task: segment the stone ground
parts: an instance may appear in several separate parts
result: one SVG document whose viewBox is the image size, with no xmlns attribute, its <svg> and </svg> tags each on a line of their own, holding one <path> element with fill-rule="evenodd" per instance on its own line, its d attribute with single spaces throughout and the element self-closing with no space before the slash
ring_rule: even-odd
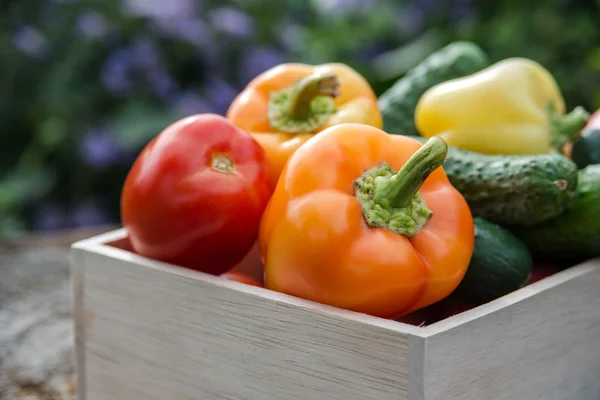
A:
<svg viewBox="0 0 600 400">
<path fill-rule="evenodd" d="M 9 243 L 0 243 L 0 400 L 75 400 L 75 369 L 73 359 L 73 339 L 70 298 L 70 280 L 69 245 L 75 241 L 112 228 L 90 230 L 43 237 L 28 237 Z"/>
</svg>

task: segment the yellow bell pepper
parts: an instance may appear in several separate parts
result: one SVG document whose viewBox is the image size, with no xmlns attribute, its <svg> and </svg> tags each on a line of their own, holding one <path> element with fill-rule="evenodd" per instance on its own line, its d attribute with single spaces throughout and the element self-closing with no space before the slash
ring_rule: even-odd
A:
<svg viewBox="0 0 600 400">
<path fill-rule="evenodd" d="M 443 82 L 431 88 L 420 98 L 415 111 L 415 122 L 420 134 L 424 137 L 440 136 L 451 146 L 486 154 L 544 154 L 560 151 L 564 145 L 576 135 L 585 124 L 589 116 L 583 108 L 578 107 L 565 116 L 565 103 L 557 83 L 549 72 L 536 62 L 523 58 L 508 58 L 472 75 Z"/>
</svg>

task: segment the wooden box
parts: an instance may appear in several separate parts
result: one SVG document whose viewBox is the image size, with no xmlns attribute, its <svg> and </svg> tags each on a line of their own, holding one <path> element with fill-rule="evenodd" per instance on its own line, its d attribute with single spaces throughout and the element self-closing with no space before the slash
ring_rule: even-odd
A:
<svg viewBox="0 0 600 400">
<path fill-rule="evenodd" d="M 490 303 L 423 327 L 378 318 L 338 309 L 143 258 L 117 245 L 126 237 L 123 229 L 73 244 L 72 258 L 79 400 L 226 400 L 523 400 L 600 400 L 600 260 L 591 260 L 553 275 Z"/>
</svg>

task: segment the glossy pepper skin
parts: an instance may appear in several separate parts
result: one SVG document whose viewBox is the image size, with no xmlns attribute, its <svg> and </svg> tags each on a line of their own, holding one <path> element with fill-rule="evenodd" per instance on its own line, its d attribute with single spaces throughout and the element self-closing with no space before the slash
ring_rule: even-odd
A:
<svg viewBox="0 0 600 400">
<path fill-rule="evenodd" d="M 205 114 L 189 117 L 176 122 L 162 132 L 145 147 L 129 171 L 122 191 L 121 204 L 121 218 L 134 250 L 141 255 L 193 269 L 217 275 L 228 271 L 243 259 L 256 241 L 261 217 L 273 188 L 267 178 L 267 165 L 262 147 L 247 133 L 236 127 L 221 115 Z"/>
<path fill-rule="evenodd" d="M 369 84 L 363 77 L 351 68 L 343 64 L 333 63 L 314 66 L 297 63 L 287 63 L 276 66 L 253 79 L 232 103 L 226 116 L 237 126 L 251 133 L 265 150 L 270 166 L 270 177 L 276 181 L 288 159 L 304 142 L 315 134 L 332 125 L 343 123 L 360 123 L 382 128 L 382 117 L 377 104 L 377 98 Z"/>
<path fill-rule="evenodd" d="M 259 238 L 260 251 L 265 267 L 265 287 L 299 297 L 342 308 L 386 318 L 394 318 L 439 301 L 455 289 L 465 274 L 473 251 L 474 237 L 473 219 L 466 201 L 449 182 L 441 167 L 448 148 L 442 139 L 434 138 L 424 145 L 409 137 L 388 134 L 378 128 L 357 124 L 342 124 L 329 128 L 311 139 L 293 154 L 284 170 L 262 219 Z"/>
<path fill-rule="evenodd" d="M 565 116 L 565 103 L 558 86 L 551 74 L 539 64 L 531 60 L 522 58 L 511 58 L 499 62 L 475 74 L 441 83 L 431 88 L 420 98 L 415 111 L 415 121 L 420 134 L 425 137 L 440 136 L 451 146 L 486 154 L 544 154 L 561 151 L 564 144 L 573 138 L 584 125 L 588 117 L 587 112 L 579 107 Z"/>
</svg>

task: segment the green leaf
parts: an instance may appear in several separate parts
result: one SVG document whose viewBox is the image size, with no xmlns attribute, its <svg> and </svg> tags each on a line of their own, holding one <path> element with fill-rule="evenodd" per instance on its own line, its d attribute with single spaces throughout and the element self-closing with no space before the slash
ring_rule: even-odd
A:
<svg viewBox="0 0 600 400">
<path fill-rule="evenodd" d="M 170 110 L 159 107 L 147 102 L 129 102 L 117 115 L 114 122 L 114 132 L 117 142 L 128 148 L 140 148 L 144 146 L 164 129 L 180 117 Z"/>
<path fill-rule="evenodd" d="M 596 47 L 596 48 L 592 50 L 588 56 L 588 58 L 587 63 L 589 67 L 596 71 L 600 71 L 600 47 Z"/>
<path fill-rule="evenodd" d="M 6 240 L 7 239 L 13 239 L 17 237 L 21 234 L 25 232 L 26 228 L 24 221 L 13 215 L 0 214 L 0 239 Z"/>
<path fill-rule="evenodd" d="M 384 80 L 397 78 L 404 74 L 444 44 L 443 36 L 437 30 L 431 30 L 411 42 L 410 42 L 395 49 L 382 54 L 373 60 L 372 66 L 375 78 L 379 80 Z"/>
<path fill-rule="evenodd" d="M 57 148 L 65 142 L 68 138 L 67 131 L 68 133 L 68 127 L 65 121 L 58 117 L 51 117 L 42 122 L 40 126 L 39 140 L 42 147 L 47 150 L 52 150 Z"/>
<path fill-rule="evenodd" d="M 54 186 L 57 179 L 56 174 L 51 170 L 46 168 L 31 171 L 21 170 L 14 171 L 6 176 L 4 179 L 0 180 L 0 210 L 8 210 L 26 203 L 30 203 L 40 199 L 47 195 Z"/>
</svg>

